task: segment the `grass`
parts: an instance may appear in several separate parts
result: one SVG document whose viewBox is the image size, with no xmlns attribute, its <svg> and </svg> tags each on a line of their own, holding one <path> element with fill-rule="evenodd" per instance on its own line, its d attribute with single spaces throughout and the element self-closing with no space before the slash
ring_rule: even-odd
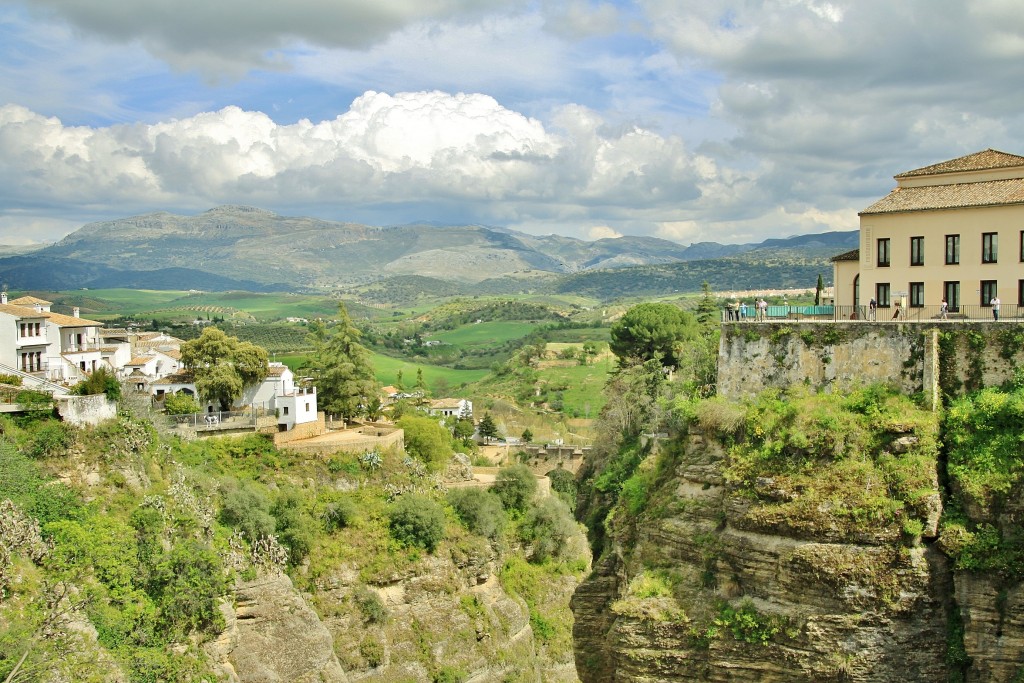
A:
<svg viewBox="0 0 1024 683">
<path fill-rule="evenodd" d="M 467 350 L 496 346 L 526 336 L 539 325 L 534 323 L 515 321 L 495 321 L 461 326 L 455 330 L 443 331 L 430 335 L 431 339 L 437 339 L 448 344 L 461 347 Z"/>
</svg>

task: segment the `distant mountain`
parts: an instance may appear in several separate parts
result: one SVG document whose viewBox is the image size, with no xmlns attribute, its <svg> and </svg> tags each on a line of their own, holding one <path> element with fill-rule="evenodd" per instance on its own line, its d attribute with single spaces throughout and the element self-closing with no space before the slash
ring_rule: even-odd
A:
<svg viewBox="0 0 1024 683">
<path fill-rule="evenodd" d="M 422 223 L 381 227 L 303 217 L 287 217 L 253 207 L 221 206 L 191 217 L 162 212 L 86 225 L 55 244 L 26 255 L 0 258 L 0 279 L 15 288 L 62 287 L 132 286 L 154 288 L 239 289 L 294 289 L 328 291 L 365 287 L 388 280 L 408 289 L 417 277 L 432 283 L 449 283 L 453 290 L 515 288 L 520 280 L 546 280 L 553 276 L 678 264 L 712 258 L 766 258 L 768 254 L 819 260 L 857 245 L 856 232 L 828 233 L 748 245 L 704 243 L 687 246 L 652 237 L 627 237 L 586 241 L 557 235 L 533 236 L 505 228 L 475 225 L 441 226 Z M 40 284 L 40 268 L 49 282 Z"/>
</svg>

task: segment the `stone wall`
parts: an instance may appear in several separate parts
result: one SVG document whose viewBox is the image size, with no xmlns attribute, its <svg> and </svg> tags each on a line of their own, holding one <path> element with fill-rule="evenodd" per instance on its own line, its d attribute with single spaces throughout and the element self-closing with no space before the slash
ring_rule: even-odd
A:
<svg viewBox="0 0 1024 683">
<path fill-rule="evenodd" d="M 117 414 L 117 406 L 115 402 L 108 400 L 106 396 L 102 394 L 84 396 L 64 396 L 58 397 L 56 403 L 58 412 L 64 421 L 79 427 L 86 426 L 95 426 L 107 420 L 115 418 Z"/>
<path fill-rule="evenodd" d="M 284 432 L 274 431 L 273 438 L 274 444 L 279 447 L 298 440 L 307 439 L 315 436 L 319 436 L 327 432 L 325 417 L 324 412 L 317 412 L 317 420 L 311 422 L 298 424 L 292 429 Z M 276 421 L 274 426 L 276 429 Z"/>
<path fill-rule="evenodd" d="M 931 405 L 935 405 L 940 394 L 958 395 L 967 390 L 1000 385 L 1012 380 L 1017 367 L 1024 367 L 1024 324 L 1015 321 L 997 322 L 938 321 L 917 323 L 851 321 L 847 322 L 808 322 L 788 321 L 775 323 L 736 323 L 723 325 L 718 358 L 718 394 L 730 398 L 748 397 L 769 388 L 784 388 L 797 384 L 806 384 L 827 392 L 848 390 L 857 386 L 880 382 L 893 384 L 906 393 L 923 393 Z"/>
</svg>

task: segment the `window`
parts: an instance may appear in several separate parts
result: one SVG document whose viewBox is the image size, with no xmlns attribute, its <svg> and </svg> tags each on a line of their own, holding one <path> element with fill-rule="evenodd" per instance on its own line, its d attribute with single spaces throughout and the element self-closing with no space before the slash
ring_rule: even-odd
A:
<svg viewBox="0 0 1024 683">
<path fill-rule="evenodd" d="M 1024 229 L 1020 233 L 1020 261 L 1024 263 Z"/>
<path fill-rule="evenodd" d="M 878 267 L 890 267 L 890 238 L 883 238 L 877 240 L 877 263 Z"/>
<path fill-rule="evenodd" d="M 943 292 L 948 305 L 948 310 L 951 312 L 958 312 L 960 305 L 960 281 L 948 281 L 944 283 Z"/>
<path fill-rule="evenodd" d="M 878 307 L 890 307 L 890 283 L 876 283 L 876 301 Z"/>
<path fill-rule="evenodd" d="M 996 263 L 998 259 L 998 233 L 982 233 L 982 263 Z"/>
<path fill-rule="evenodd" d="M 283 409 L 283 415 L 288 415 L 289 413 L 289 408 L 288 406 L 284 406 Z"/>
<path fill-rule="evenodd" d="M 1018 280 L 1018 306 L 1024 306 L 1024 280 Z"/>
<path fill-rule="evenodd" d="M 924 266 L 924 237 L 922 236 L 910 238 L 910 266 Z"/>
<path fill-rule="evenodd" d="M 980 284 L 981 301 L 980 302 L 982 306 L 990 306 L 990 301 L 996 297 L 998 292 L 997 281 L 993 280 L 983 280 Z"/>
<path fill-rule="evenodd" d="M 960 263 L 960 234 L 955 234 L 953 235 L 946 235 L 945 260 L 945 265 L 956 265 Z"/>
<path fill-rule="evenodd" d="M 920 308 L 924 306 L 924 282 L 912 282 L 909 286 L 909 298 L 910 296 L 909 306 L 913 308 Z"/>
</svg>

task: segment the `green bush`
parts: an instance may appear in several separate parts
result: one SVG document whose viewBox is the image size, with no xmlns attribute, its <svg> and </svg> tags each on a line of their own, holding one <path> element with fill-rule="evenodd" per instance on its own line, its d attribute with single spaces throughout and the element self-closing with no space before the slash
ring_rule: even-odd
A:
<svg viewBox="0 0 1024 683">
<path fill-rule="evenodd" d="M 579 533 L 574 519 L 566 504 L 558 497 L 543 497 L 531 508 L 520 526 L 520 535 L 523 540 L 531 545 L 531 560 L 540 563 L 553 559 L 567 559 L 573 546 L 570 540 Z"/>
<path fill-rule="evenodd" d="M 462 523 L 473 533 L 493 539 L 498 537 L 506 524 L 507 518 L 500 498 L 493 492 L 477 488 L 450 489 L 447 497 L 448 503 L 452 506 Z"/>
<path fill-rule="evenodd" d="M 196 399 L 190 394 L 184 391 L 180 391 L 167 396 L 164 402 L 165 412 L 169 415 L 174 415 L 191 414 L 200 412 L 202 408 Z"/>
<path fill-rule="evenodd" d="M 383 644 L 374 635 L 368 635 L 360 642 L 359 649 L 360 654 L 367 663 L 368 667 L 375 668 L 384 663 L 385 655 L 385 649 Z"/>
<path fill-rule="evenodd" d="M 267 497 L 253 484 L 233 482 L 227 486 L 223 499 L 220 517 L 222 523 L 240 530 L 251 542 L 274 533 L 276 525 L 275 519 L 270 512 L 270 503 Z"/>
<path fill-rule="evenodd" d="M 355 589 L 353 598 L 355 603 L 363 617 L 364 622 L 368 624 L 383 624 L 387 622 L 389 616 L 386 608 L 383 602 L 377 593 L 365 586 L 361 585 Z"/>
<path fill-rule="evenodd" d="M 405 414 L 397 422 L 397 426 L 405 431 L 404 437 L 406 452 L 424 462 L 433 471 L 437 471 L 443 468 L 453 453 L 450 434 L 447 429 L 440 425 L 436 418 L 412 414 Z"/>
<path fill-rule="evenodd" d="M 355 502 L 349 497 L 343 497 L 327 505 L 323 515 L 324 525 L 328 533 L 352 526 L 358 518 L 359 514 L 358 508 Z"/>
<path fill-rule="evenodd" d="M 294 566 L 298 564 L 309 554 L 316 540 L 316 531 L 314 521 L 310 515 L 303 509 L 303 499 L 297 491 L 288 491 L 280 496 L 273 506 L 271 512 L 276 522 L 276 532 L 279 540 L 288 550 L 288 561 Z"/>
<path fill-rule="evenodd" d="M 560 468 L 548 473 L 551 488 L 568 506 L 570 510 L 574 510 L 576 505 L 577 491 L 577 485 L 575 475 L 568 470 Z"/>
<path fill-rule="evenodd" d="M 391 505 L 389 512 L 389 530 L 394 539 L 407 546 L 419 546 L 432 553 L 445 537 L 445 514 L 441 506 L 435 501 L 421 494 L 408 494 L 401 497 Z"/>
<path fill-rule="evenodd" d="M 64 454 L 68 448 L 74 441 L 74 432 L 73 428 L 62 422 L 55 420 L 48 420 L 38 424 L 32 436 L 32 442 L 29 450 L 31 455 L 36 458 L 50 457 Z"/>
<path fill-rule="evenodd" d="M 187 540 L 175 546 L 158 565 L 149 591 L 159 608 L 158 621 L 163 630 L 174 640 L 196 631 L 211 632 L 223 627 L 223 620 L 217 605 L 217 599 L 225 593 L 227 586 L 220 557 L 212 550 L 193 540 Z"/>
<path fill-rule="evenodd" d="M 86 395 L 105 394 L 108 399 L 115 401 L 121 398 L 121 386 L 115 375 L 104 367 L 100 367 L 95 370 L 84 380 L 80 382 L 72 388 L 72 393 L 76 395 Z"/>
<path fill-rule="evenodd" d="M 522 514 L 527 508 L 535 495 L 538 486 L 536 478 L 527 466 L 520 464 L 516 464 L 499 470 L 491 490 L 499 496 L 505 509 L 515 514 Z"/>
</svg>

